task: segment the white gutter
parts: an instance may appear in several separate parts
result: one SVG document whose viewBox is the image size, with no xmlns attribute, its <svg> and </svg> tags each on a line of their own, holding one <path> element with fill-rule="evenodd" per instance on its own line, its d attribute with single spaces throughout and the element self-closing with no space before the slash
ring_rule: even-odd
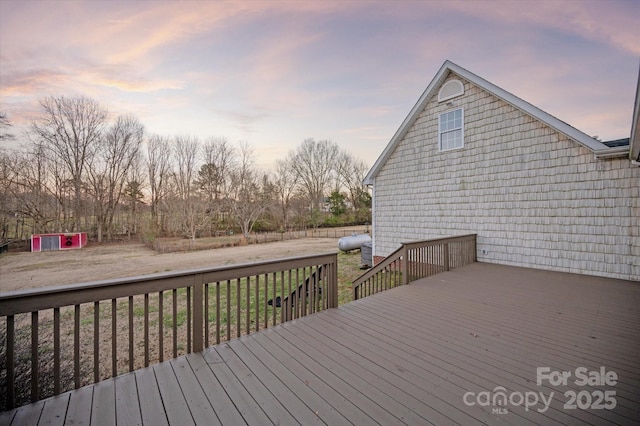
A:
<svg viewBox="0 0 640 426">
<path fill-rule="evenodd" d="M 629 146 L 624 146 L 622 147 L 617 147 L 598 151 L 594 153 L 595 159 L 601 160 L 605 159 L 620 158 L 627 158 L 629 154 Z"/>
</svg>

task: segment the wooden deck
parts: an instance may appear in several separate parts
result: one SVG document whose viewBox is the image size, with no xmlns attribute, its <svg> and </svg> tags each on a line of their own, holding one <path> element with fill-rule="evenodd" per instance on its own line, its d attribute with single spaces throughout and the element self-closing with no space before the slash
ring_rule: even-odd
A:
<svg viewBox="0 0 640 426">
<path fill-rule="evenodd" d="M 496 424 L 640 424 L 640 283 L 476 263 L 279 326 L 227 343 L 7 412 L 0 413 L 0 424 L 174 424 L 178 425 L 295 424 Z M 591 371 L 616 372 L 616 385 L 581 385 L 575 369 L 583 367 Z M 566 384 L 536 383 L 538 366 L 571 373 Z M 615 405 L 615 409 L 568 409 L 566 392 L 575 392 L 582 407 Z M 493 397 L 503 391 L 507 398 L 502 405 L 493 405 Z M 541 394 L 551 402 L 546 412 L 544 402 L 532 403 Z M 522 399 L 531 401 L 528 409 Z"/>
</svg>

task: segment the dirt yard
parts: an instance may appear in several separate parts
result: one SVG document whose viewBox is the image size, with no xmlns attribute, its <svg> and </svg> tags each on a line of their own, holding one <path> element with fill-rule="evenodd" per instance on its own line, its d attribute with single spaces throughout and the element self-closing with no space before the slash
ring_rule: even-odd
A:
<svg viewBox="0 0 640 426">
<path fill-rule="evenodd" d="M 108 244 L 103 245 L 91 244 L 80 250 L 40 252 L 8 253 L 0 255 L 0 292 L 36 288 L 155 273 L 254 262 L 260 260 L 274 259 L 332 252 L 337 252 L 338 238 L 308 238 L 304 239 L 198 251 L 159 254 L 140 243 Z M 353 230 L 363 232 L 362 226 Z"/>
</svg>

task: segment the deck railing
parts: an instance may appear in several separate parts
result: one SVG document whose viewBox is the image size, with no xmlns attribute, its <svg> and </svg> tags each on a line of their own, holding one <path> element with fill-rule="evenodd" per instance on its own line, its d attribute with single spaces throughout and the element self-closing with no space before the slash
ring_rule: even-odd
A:
<svg viewBox="0 0 640 426">
<path fill-rule="evenodd" d="M 175 272 L 0 294 L 0 395 L 6 395 L 0 402 L 0 411 L 57 394 L 187 353 L 200 351 L 207 346 L 338 305 L 337 272 L 337 254 L 326 254 L 239 265 Z M 286 301 L 284 310 L 279 308 L 275 300 Z"/>
<path fill-rule="evenodd" d="M 472 263 L 476 261 L 476 233 L 462 236 L 435 239 L 406 243 L 402 243 L 400 247 L 375 266 L 353 281 L 352 287 L 354 300 L 401 285 L 405 285 L 412 281 Z"/>
</svg>

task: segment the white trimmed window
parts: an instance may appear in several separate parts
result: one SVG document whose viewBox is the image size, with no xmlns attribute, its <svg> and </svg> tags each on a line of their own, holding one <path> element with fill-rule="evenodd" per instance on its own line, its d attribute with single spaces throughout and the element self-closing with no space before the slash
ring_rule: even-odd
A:
<svg viewBox="0 0 640 426">
<path fill-rule="evenodd" d="M 464 123 L 464 112 L 462 108 L 457 109 L 440 114 L 439 119 L 439 147 L 440 151 L 443 151 L 462 148 L 464 144 L 464 133 L 463 129 Z"/>
</svg>

